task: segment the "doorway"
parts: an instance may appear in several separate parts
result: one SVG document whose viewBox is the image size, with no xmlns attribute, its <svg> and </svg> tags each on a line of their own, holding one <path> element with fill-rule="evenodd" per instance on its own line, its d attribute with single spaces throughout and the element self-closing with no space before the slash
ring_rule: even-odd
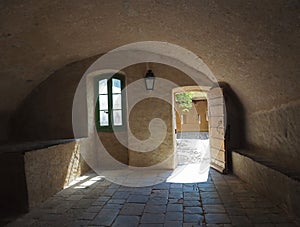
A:
<svg viewBox="0 0 300 227">
<path fill-rule="evenodd" d="M 210 166 L 210 153 L 209 134 L 208 111 L 207 92 L 199 89 L 199 87 L 184 87 L 173 90 L 173 119 L 175 147 L 175 159 L 176 167 L 174 172 L 170 178 L 169 176 L 169 182 L 193 183 L 206 181 L 207 179 Z"/>
<path fill-rule="evenodd" d="M 207 181 L 210 166 L 223 174 L 228 172 L 228 155 L 226 151 L 226 143 L 225 139 L 226 129 L 226 107 L 223 95 L 223 89 L 218 86 L 212 87 L 206 87 L 188 86 L 173 89 L 173 129 L 175 170 L 168 180 L 171 182 L 191 183 Z"/>
<path fill-rule="evenodd" d="M 198 163 L 202 162 L 204 158 L 210 158 L 207 154 L 209 149 L 208 126 L 207 109 L 207 105 L 206 92 L 194 91 L 188 91 L 181 93 L 175 93 L 175 101 L 176 123 L 176 151 L 178 159 L 177 165 L 182 165 Z M 187 106 L 187 99 L 190 99 Z"/>
</svg>

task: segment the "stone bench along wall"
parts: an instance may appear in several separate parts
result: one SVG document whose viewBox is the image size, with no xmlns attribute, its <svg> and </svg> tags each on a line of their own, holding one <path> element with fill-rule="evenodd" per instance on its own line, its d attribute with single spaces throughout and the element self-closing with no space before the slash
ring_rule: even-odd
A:
<svg viewBox="0 0 300 227">
<path fill-rule="evenodd" d="M 91 169 L 82 158 L 79 152 L 80 148 L 78 141 L 71 140 L 65 141 L 57 141 L 56 143 L 52 141 L 37 143 L 35 147 L 28 144 L 0 147 L 0 153 L 1 185 L 0 189 L 1 199 L 0 207 L 1 213 L 0 218 L 5 218 L 21 214 L 26 212 L 30 209 L 37 206 L 50 197 L 62 189 L 77 177 L 87 172 Z M 22 152 L 21 148 L 25 149 Z"/>
<path fill-rule="evenodd" d="M 80 147 L 76 141 L 70 142 L 70 143 L 53 146 L 46 148 L 25 153 L 24 157 L 26 180 L 27 184 L 29 208 L 35 207 L 51 196 L 59 191 L 77 177 L 86 172 L 90 169 L 82 159 L 79 152 Z"/>
<path fill-rule="evenodd" d="M 269 198 L 273 202 L 285 209 L 291 216 L 295 216 L 298 218 L 298 222 L 300 222 L 300 182 L 274 169 L 260 163 L 249 157 L 237 152 L 232 152 L 233 169 L 233 173 L 241 179 L 250 185 L 258 192 L 264 195 Z"/>
</svg>

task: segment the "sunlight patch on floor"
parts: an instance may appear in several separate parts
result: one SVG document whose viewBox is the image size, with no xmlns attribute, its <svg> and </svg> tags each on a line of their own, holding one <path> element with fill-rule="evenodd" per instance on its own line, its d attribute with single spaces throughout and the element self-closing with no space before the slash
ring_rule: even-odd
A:
<svg viewBox="0 0 300 227">
<path fill-rule="evenodd" d="M 105 179 L 105 177 L 103 176 L 98 176 L 94 177 L 84 182 L 79 185 L 74 187 L 76 189 L 80 189 L 87 188 L 97 182 Z"/>
<path fill-rule="evenodd" d="M 200 163 L 201 164 L 189 164 L 178 166 L 167 179 L 166 182 L 171 183 L 196 183 L 205 182 L 207 181 L 210 167 L 209 165 L 204 168 L 201 166 L 204 166 Z"/>
<path fill-rule="evenodd" d="M 65 189 L 70 187 L 82 181 L 86 180 L 89 176 L 84 175 L 82 176 L 77 178 L 71 182 L 67 185 L 63 187 Z"/>
<path fill-rule="evenodd" d="M 207 138 L 200 139 L 190 138 L 185 138 L 183 139 L 177 139 L 177 146 L 176 151 L 178 159 L 178 165 L 171 175 L 167 178 L 166 182 L 175 183 L 194 183 L 205 182 L 207 181 L 210 167 L 210 158 L 209 139 Z"/>
</svg>

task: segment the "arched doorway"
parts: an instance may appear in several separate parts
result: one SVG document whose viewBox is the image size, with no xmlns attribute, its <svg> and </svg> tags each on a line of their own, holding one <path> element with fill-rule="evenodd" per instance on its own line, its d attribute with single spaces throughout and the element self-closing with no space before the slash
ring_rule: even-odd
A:
<svg viewBox="0 0 300 227">
<path fill-rule="evenodd" d="M 227 164 L 225 146 L 225 124 L 226 120 L 225 109 L 225 104 L 222 89 L 218 87 L 208 87 L 186 86 L 173 89 L 173 135 L 175 147 L 176 159 L 175 163 L 178 170 L 169 180 L 173 182 L 189 182 L 206 181 L 210 167 L 211 167 L 223 173 L 227 171 Z"/>
</svg>

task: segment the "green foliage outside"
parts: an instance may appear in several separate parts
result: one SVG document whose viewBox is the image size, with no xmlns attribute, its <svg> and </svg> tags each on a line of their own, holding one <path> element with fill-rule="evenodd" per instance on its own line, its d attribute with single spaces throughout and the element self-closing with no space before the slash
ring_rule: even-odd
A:
<svg viewBox="0 0 300 227">
<path fill-rule="evenodd" d="M 194 93 L 192 92 L 183 92 L 185 93 L 181 93 L 175 94 L 175 100 L 178 104 L 181 109 L 182 107 L 182 111 L 185 112 L 189 112 L 189 111 L 192 107 L 192 98 L 194 97 Z"/>
</svg>

